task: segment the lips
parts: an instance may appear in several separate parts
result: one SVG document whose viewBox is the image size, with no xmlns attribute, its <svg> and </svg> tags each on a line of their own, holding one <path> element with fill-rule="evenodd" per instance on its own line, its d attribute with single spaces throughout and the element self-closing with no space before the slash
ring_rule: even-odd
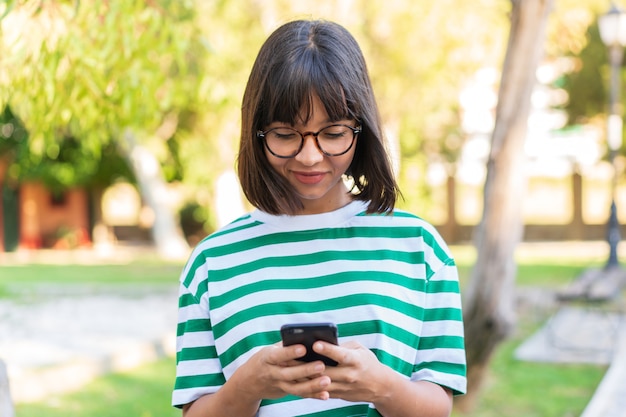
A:
<svg viewBox="0 0 626 417">
<path fill-rule="evenodd" d="M 293 172 L 295 177 L 300 183 L 307 184 L 316 184 L 322 181 L 324 177 L 324 173 L 320 172 Z"/>
</svg>

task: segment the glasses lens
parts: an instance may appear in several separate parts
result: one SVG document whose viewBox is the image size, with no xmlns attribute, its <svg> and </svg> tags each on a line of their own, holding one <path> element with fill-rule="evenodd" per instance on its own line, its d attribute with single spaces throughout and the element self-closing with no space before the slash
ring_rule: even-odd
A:
<svg viewBox="0 0 626 417">
<path fill-rule="evenodd" d="M 355 134 L 353 130 L 347 126 L 341 125 L 331 125 L 321 130 L 318 135 L 318 142 L 322 151 L 330 155 L 338 155 L 346 152 L 351 146 L 353 142 Z"/>
<path fill-rule="evenodd" d="M 336 124 L 325 127 L 316 134 L 308 131 L 306 135 L 315 135 L 318 146 L 323 153 L 330 156 L 338 156 L 347 152 L 351 147 L 356 136 L 355 129 L 345 125 Z M 272 154 L 279 157 L 288 158 L 293 157 L 299 153 L 303 144 L 303 138 L 301 133 L 294 129 L 286 127 L 277 127 L 269 130 L 263 133 L 266 146 Z"/>
<path fill-rule="evenodd" d="M 273 154 L 278 156 L 287 157 L 295 156 L 300 149 L 302 138 L 300 134 L 295 130 L 284 127 L 272 129 L 265 133 L 265 137 L 266 145 Z"/>
</svg>

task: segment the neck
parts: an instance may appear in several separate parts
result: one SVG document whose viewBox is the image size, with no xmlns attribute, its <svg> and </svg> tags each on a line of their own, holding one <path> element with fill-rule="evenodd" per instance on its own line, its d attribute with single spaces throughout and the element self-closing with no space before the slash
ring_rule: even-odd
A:
<svg viewBox="0 0 626 417">
<path fill-rule="evenodd" d="M 339 198 L 335 199 L 330 198 L 326 200 L 327 199 L 311 200 L 302 200 L 304 208 L 296 214 L 301 215 L 319 214 L 334 211 L 343 207 L 347 205 L 353 201 L 352 197 L 350 193 L 343 193 Z"/>
</svg>

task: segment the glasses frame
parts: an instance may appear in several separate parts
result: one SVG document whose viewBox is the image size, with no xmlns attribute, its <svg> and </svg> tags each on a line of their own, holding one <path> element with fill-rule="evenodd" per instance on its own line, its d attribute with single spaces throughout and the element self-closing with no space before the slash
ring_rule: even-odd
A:
<svg viewBox="0 0 626 417">
<path fill-rule="evenodd" d="M 262 139 L 267 150 L 274 156 L 285 159 L 292 158 L 298 155 L 303 148 L 306 137 L 311 135 L 314 137 L 316 146 L 321 153 L 327 156 L 341 156 L 348 152 L 354 145 L 357 135 L 363 131 L 361 125 L 354 127 L 344 124 L 331 124 L 323 128 L 316 132 L 311 131 L 301 132 L 299 130 L 289 127 L 284 127 L 284 126 L 272 128 L 265 131 L 258 130 L 256 133 L 257 138 Z M 327 152 L 321 147 L 317 136 L 324 130 L 336 126 L 340 126 L 348 128 L 353 132 L 353 137 L 347 149 L 339 153 L 331 153 Z M 271 149 L 267 143 L 266 136 L 269 132 L 279 129 L 285 129 L 285 128 L 289 129 L 300 135 L 301 139 L 300 144 L 296 151 L 290 155 L 286 156 L 277 154 Z"/>
</svg>

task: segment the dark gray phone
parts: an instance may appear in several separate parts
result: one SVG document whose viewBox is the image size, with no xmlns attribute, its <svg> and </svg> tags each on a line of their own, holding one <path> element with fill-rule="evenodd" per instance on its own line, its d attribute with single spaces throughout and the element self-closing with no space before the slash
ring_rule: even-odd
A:
<svg viewBox="0 0 626 417">
<path fill-rule="evenodd" d="M 337 345 L 338 334 L 336 325 L 332 323 L 306 323 L 302 324 L 287 324 L 282 326 L 280 330 L 284 347 L 296 344 L 301 344 L 305 346 L 307 350 L 305 355 L 297 359 L 299 360 L 309 362 L 317 360 L 321 360 L 327 365 L 332 366 L 336 366 L 337 362 L 329 358 L 319 354 L 313 351 L 312 346 L 316 341 L 321 340 Z"/>
</svg>

